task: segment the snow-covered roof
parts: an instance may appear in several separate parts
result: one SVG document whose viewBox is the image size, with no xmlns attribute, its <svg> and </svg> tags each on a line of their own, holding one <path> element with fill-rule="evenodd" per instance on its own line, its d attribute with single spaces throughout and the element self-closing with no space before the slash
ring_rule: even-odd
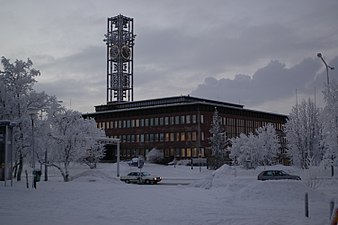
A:
<svg viewBox="0 0 338 225">
<path fill-rule="evenodd" d="M 161 98 L 128 102 L 109 102 L 108 104 L 95 106 L 96 112 L 86 114 L 87 116 L 91 116 L 108 113 L 117 112 L 121 112 L 133 110 L 150 109 L 165 107 L 170 107 L 179 106 L 186 105 L 184 106 L 200 104 L 201 105 L 207 105 L 220 108 L 235 109 L 244 111 L 248 112 L 261 113 L 269 115 L 273 115 L 286 117 L 286 115 L 279 114 L 247 109 L 243 109 L 244 105 L 232 103 L 200 98 L 195 97 L 189 96 L 180 96 Z"/>
</svg>

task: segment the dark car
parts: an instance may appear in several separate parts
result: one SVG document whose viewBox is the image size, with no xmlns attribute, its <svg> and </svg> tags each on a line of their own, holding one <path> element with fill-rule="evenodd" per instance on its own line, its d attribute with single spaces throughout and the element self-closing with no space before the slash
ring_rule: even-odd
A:
<svg viewBox="0 0 338 225">
<path fill-rule="evenodd" d="M 128 175 L 120 177 L 120 180 L 125 182 L 128 183 L 148 184 L 156 184 L 162 180 L 162 178 L 158 176 L 153 176 L 147 172 L 130 172 Z"/>
<path fill-rule="evenodd" d="M 260 180 L 264 181 L 265 180 L 277 180 L 288 179 L 297 180 L 301 180 L 301 178 L 299 176 L 295 175 L 291 175 L 282 170 L 267 170 L 262 172 L 258 175 L 257 179 Z"/>
</svg>

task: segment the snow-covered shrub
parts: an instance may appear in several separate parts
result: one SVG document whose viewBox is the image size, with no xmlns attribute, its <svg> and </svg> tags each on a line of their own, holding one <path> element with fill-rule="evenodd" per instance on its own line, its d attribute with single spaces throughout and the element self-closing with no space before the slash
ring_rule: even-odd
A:
<svg viewBox="0 0 338 225">
<path fill-rule="evenodd" d="M 159 150 L 160 149 L 153 148 L 153 149 L 149 151 L 146 155 L 146 158 L 148 162 L 155 163 L 160 163 L 164 158 L 164 156 L 163 151 Z"/>
<path fill-rule="evenodd" d="M 304 180 L 304 184 L 305 184 L 312 189 L 317 189 L 321 184 L 321 180 L 319 179 L 320 173 L 320 172 L 321 171 L 317 170 L 321 168 L 313 167 L 308 168 L 310 169 L 305 170 L 304 177 L 303 175 L 302 180 Z"/>
</svg>

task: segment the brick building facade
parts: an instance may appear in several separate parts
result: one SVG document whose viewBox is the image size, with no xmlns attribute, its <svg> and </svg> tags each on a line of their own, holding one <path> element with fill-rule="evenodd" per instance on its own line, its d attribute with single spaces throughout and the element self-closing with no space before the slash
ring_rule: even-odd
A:
<svg viewBox="0 0 338 225">
<path fill-rule="evenodd" d="M 200 157 L 208 157 L 210 146 L 209 139 L 211 134 L 209 132 L 212 121 L 213 114 L 216 107 L 220 117 L 228 139 L 239 136 L 240 133 L 248 134 L 256 129 L 269 123 L 273 124 L 280 138 L 283 147 L 285 146 L 282 129 L 284 123 L 288 117 L 284 115 L 246 109 L 243 105 L 223 102 L 187 96 L 179 96 L 177 97 L 171 97 L 129 102 L 112 102 L 105 105 L 100 105 L 95 107 L 95 112 L 83 115 L 86 117 L 91 117 L 95 118 L 98 127 L 104 129 L 108 137 L 120 138 L 121 142 L 121 159 L 128 159 L 137 155 L 145 155 L 147 151 L 155 148 L 163 151 L 166 161 L 170 161 L 174 158 L 181 159 Z M 108 146 L 106 160 L 116 160 L 116 152 L 113 146 Z M 282 146 L 280 158 L 283 158 L 284 150 Z"/>
</svg>

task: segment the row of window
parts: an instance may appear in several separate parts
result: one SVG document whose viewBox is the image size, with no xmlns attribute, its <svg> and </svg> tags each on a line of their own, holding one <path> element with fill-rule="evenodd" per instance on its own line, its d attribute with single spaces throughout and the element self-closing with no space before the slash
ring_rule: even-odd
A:
<svg viewBox="0 0 338 225">
<path fill-rule="evenodd" d="M 135 142 L 139 143 L 150 142 L 169 142 L 190 141 L 197 141 L 197 136 L 198 136 L 196 131 L 191 131 L 193 132 L 175 132 L 157 133 L 137 134 L 135 134 L 121 135 L 121 142 L 124 143 L 130 143 Z M 205 137 L 204 132 L 201 132 L 201 140 L 204 141 Z"/>
<path fill-rule="evenodd" d="M 98 128 L 106 129 L 123 128 L 131 128 L 161 126 L 175 125 L 190 124 L 197 124 L 197 115 L 176 115 L 178 116 L 157 117 L 151 118 L 147 118 L 124 120 L 119 120 L 100 122 L 97 123 Z M 248 120 L 233 118 L 225 117 L 221 117 L 221 125 L 229 127 L 235 127 L 240 130 L 236 133 L 240 133 L 245 132 L 245 128 L 250 129 L 249 133 L 250 132 L 255 132 L 253 131 L 259 127 L 265 126 L 269 122 L 261 121 Z M 282 130 L 282 123 L 272 123 L 276 130 Z M 204 124 L 204 115 L 200 115 L 201 124 Z M 236 132 L 232 132 L 230 133 L 234 133 Z"/>
<path fill-rule="evenodd" d="M 97 126 L 100 128 L 104 129 L 123 128 L 146 127 L 153 126 L 164 126 L 171 125 L 192 124 L 196 124 L 197 122 L 197 115 L 179 115 L 175 116 L 160 117 L 148 118 L 135 119 L 125 120 L 119 120 L 104 122 L 98 122 Z M 201 115 L 200 118 L 201 124 L 205 123 L 204 122 L 204 115 Z"/>
<path fill-rule="evenodd" d="M 238 128 L 244 127 L 253 131 L 258 128 L 261 127 L 268 125 L 268 123 L 271 123 L 276 130 L 282 130 L 283 128 L 283 124 L 279 123 L 273 123 L 265 121 L 248 120 L 231 118 L 225 117 L 223 117 L 222 120 L 222 125 L 230 126 L 235 127 L 240 127 Z M 242 129 L 243 131 L 244 133 L 244 129 Z M 239 133 L 241 133 L 240 131 Z"/>
<path fill-rule="evenodd" d="M 205 157 L 205 149 L 203 148 L 197 149 L 199 148 L 171 148 L 169 149 L 164 149 L 164 156 L 167 157 L 185 158 L 186 156 L 187 158 L 194 157 Z"/>
<path fill-rule="evenodd" d="M 163 150 L 164 152 L 164 157 L 168 158 L 169 157 L 174 158 L 174 157 L 178 158 L 182 158 L 199 157 L 205 157 L 205 149 L 203 148 L 197 149 L 199 148 L 168 148 Z M 150 150 L 138 149 L 122 149 L 120 155 L 125 158 L 132 157 L 136 155 L 144 155 Z"/>
</svg>

